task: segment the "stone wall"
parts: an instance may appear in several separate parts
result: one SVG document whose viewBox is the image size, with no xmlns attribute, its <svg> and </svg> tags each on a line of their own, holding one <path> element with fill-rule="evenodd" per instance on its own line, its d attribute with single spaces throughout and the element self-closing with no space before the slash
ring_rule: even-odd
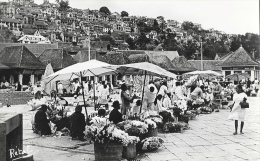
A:
<svg viewBox="0 0 260 161">
<path fill-rule="evenodd" d="M 30 93 L 32 92 L 19 91 L 5 90 L 0 90 L 0 101 L 4 106 L 8 104 L 11 105 L 13 105 L 28 104 L 26 103 L 34 97 L 34 95 Z"/>
</svg>

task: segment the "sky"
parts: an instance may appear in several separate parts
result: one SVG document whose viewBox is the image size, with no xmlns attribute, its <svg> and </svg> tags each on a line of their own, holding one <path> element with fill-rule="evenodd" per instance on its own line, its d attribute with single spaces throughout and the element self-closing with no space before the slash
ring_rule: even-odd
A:
<svg viewBox="0 0 260 161">
<path fill-rule="evenodd" d="M 155 18 L 158 16 L 163 16 L 167 21 L 168 19 L 177 20 L 178 22 L 189 21 L 201 24 L 204 29 L 214 28 L 214 29 L 223 31 L 229 34 L 244 34 L 248 32 L 253 33 L 259 34 L 259 0 L 69 0 L 70 6 L 74 8 L 87 9 L 95 9 L 99 10 L 101 7 L 105 6 L 112 12 L 116 12 L 121 13 L 121 11 L 125 11 L 129 13 L 129 15 L 137 15 L 150 17 Z M 44 1 L 42 0 L 35 0 L 35 3 L 40 4 Z M 55 0 L 50 0 L 50 2 L 55 2 Z"/>
</svg>

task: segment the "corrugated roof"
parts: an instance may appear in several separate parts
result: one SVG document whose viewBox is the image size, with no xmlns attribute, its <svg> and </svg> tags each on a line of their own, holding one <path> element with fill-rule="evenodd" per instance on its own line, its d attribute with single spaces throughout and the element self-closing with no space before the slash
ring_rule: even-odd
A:
<svg viewBox="0 0 260 161">
<path fill-rule="evenodd" d="M 176 57 L 179 56 L 178 52 L 176 51 L 145 51 L 145 53 L 152 57 L 155 56 L 163 56 L 163 55 L 168 57 L 171 61 Z"/>
<path fill-rule="evenodd" d="M 75 61 L 80 62 L 84 62 L 89 60 L 88 51 L 89 50 L 82 50 L 84 51 L 79 51 L 73 58 Z M 106 58 L 104 54 L 101 54 L 95 51 L 96 50 L 91 50 L 90 53 L 90 59 L 94 59 L 104 62 L 106 62 Z"/>
<path fill-rule="evenodd" d="M 71 65 L 75 64 L 76 62 L 72 57 L 72 56 L 68 54 L 65 50 L 61 49 L 47 49 L 38 57 L 41 62 L 46 65 L 50 62 L 53 68 L 53 69 L 57 70 L 62 69 Z"/>
<path fill-rule="evenodd" d="M 203 60 L 203 70 L 208 70 L 219 71 L 223 70 L 221 68 L 221 66 L 216 65 L 222 62 L 222 60 Z M 197 70 L 201 70 L 201 61 L 199 60 L 188 60 L 188 62 L 192 64 Z"/>
<path fill-rule="evenodd" d="M 148 62 L 152 62 L 150 60 L 150 57 L 146 54 L 133 54 L 128 57 L 131 63 Z"/>
<path fill-rule="evenodd" d="M 188 61 L 184 56 L 179 56 L 177 57 L 176 57 L 171 61 L 176 68 L 177 71 L 193 71 L 198 70 L 189 62 Z"/>
<path fill-rule="evenodd" d="M 105 55 L 106 61 L 107 63 L 115 65 L 129 64 L 130 62 L 129 58 L 128 57 L 128 56 L 121 52 L 109 52 Z"/>
<path fill-rule="evenodd" d="M 31 69 L 45 69 L 45 66 L 40 62 L 42 61 L 38 60 L 36 56 L 28 49 L 25 46 L 21 45 L 19 46 L 9 46 L 4 48 L 0 53 L 0 62 L 10 67 L 10 68 L 14 68 Z"/>
<path fill-rule="evenodd" d="M 229 54 L 231 55 L 221 63 L 217 65 L 226 66 L 237 66 L 254 65 L 259 65 L 258 63 L 253 60 L 252 59 L 248 53 L 247 53 L 243 47 L 239 47 L 233 54 Z"/>
<path fill-rule="evenodd" d="M 161 67 L 162 68 L 166 69 L 167 70 L 175 71 L 175 67 L 172 63 L 170 59 L 165 55 L 160 55 L 158 56 L 149 56 L 152 63 L 157 65 Z"/>
</svg>

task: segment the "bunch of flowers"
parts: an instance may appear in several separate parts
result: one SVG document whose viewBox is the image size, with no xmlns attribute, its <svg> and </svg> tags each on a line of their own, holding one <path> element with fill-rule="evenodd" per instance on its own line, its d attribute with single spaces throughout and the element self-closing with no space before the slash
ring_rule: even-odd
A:
<svg viewBox="0 0 260 161">
<path fill-rule="evenodd" d="M 144 144 L 143 145 L 142 149 L 150 151 L 156 150 L 160 147 L 161 147 L 164 142 L 164 140 L 162 138 L 158 137 L 151 137 L 147 138 L 141 141 L 143 142 L 140 142 Z"/>
<path fill-rule="evenodd" d="M 159 111 L 159 115 L 161 115 L 163 119 L 163 123 L 167 122 L 173 119 L 173 116 L 171 112 L 167 110 L 161 110 L 163 111 Z"/>
<path fill-rule="evenodd" d="M 178 108 L 183 109 L 181 110 L 186 110 L 187 108 L 187 101 L 183 99 L 178 100 L 174 101 L 174 102 Z"/>
<path fill-rule="evenodd" d="M 149 129 L 153 129 L 157 128 L 157 124 L 155 122 L 150 119 L 145 119 L 144 122 L 145 123 L 147 124 Z"/>
<path fill-rule="evenodd" d="M 163 131 L 166 132 L 180 132 L 182 127 L 183 127 L 183 124 L 182 124 L 178 122 L 179 123 L 169 122 L 165 124 L 163 128 Z"/>
<path fill-rule="evenodd" d="M 124 125 L 124 130 L 131 136 L 139 136 L 140 134 L 144 134 L 148 132 L 148 125 L 146 123 L 139 121 L 135 120 L 131 120 L 133 121 L 127 122 L 129 123 Z"/>
<path fill-rule="evenodd" d="M 204 99 L 200 98 L 197 98 L 196 100 L 192 102 L 192 105 L 200 105 L 204 104 Z"/>
<path fill-rule="evenodd" d="M 129 144 L 137 144 L 140 140 L 140 138 L 135 136 L 129 136 Z"/>
<path fill-rule="evenodd" d="M 90 122 L 91 124 L 99 127 L 102 127 L 110 123 L 110 122 L 107 118 L 103 118 L 96 116 L 94 118 L 93 116 Z"/>
<path fill-rule="evenodd" d="M 87 136 L 91 138 L 93 141 L 101 143 L 108 143 L 109 141 L 113 141 L 122 143 L 126 146 L 131 142 L 137 142 L 138 139 L 137 138 L 129 137 L 129 135 L 125 132 L 121 130 L 114 124 L 109 124 L 102 127 L 99 127 L 93 124 L 91 126 L 87 126 L 86 132 Z"/>
</svg>

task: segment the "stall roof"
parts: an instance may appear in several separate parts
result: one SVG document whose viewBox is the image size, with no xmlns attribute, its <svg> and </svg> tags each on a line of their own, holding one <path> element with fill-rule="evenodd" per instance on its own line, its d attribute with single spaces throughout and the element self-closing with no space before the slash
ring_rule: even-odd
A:
<svg viewBox="0 0 260 161">
<path fill-rule="evenodd" d="M 41 62 L 29 49 L 22 45 L 18 46 L 9 46 L 4 48 L 0 53 L 0 63 L 2 63 L 7 66 L 11 68 L 15 68 L 30 69 L 45 69 L 45 67 Z"/>
</svg>

